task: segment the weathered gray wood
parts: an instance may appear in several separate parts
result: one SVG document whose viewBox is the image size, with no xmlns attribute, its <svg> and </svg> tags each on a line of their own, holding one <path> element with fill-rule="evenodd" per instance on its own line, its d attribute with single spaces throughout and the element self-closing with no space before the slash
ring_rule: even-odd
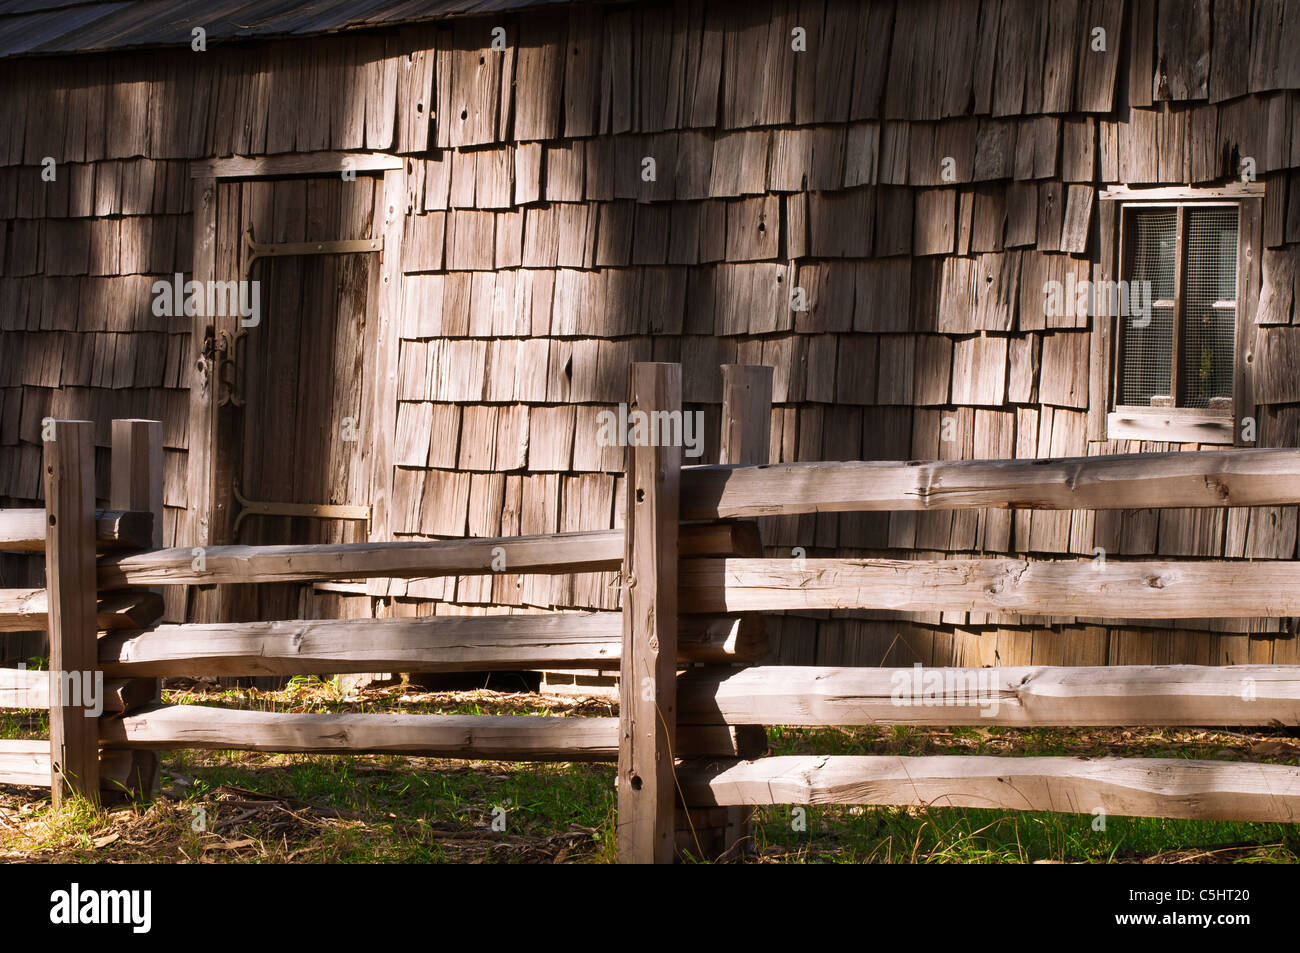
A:
<svg viewBox="0 0 1300 953">
<path fill-rule="evenodd" d="M 49 742 L 42 740 L 0 740 L 0 783 L 45 788 L 51 786 L 51 766 Z"/>
<path fill-rule="evenodd" d="M 498 546 L 503 551 L 503 571 L 514 573 L 576 572 L 617 570 L 622 564 L 622 532 L 613 530 L 538 536 L 458 539 L 416 542 L 262 546 L 208 546 L 203 554 L 204 570 L 193 568 L 197 558 L 188 547 L 102 559 L 98 574 L 102 586 L 312 581 L 372 577 L 414 577 L 491 573 Z"/>
<path fill-rule="evenodd" d="M 751 759 L 761 757 L 767 752 L 766 737 L 762 736 L 761 743 L 756 745 L 753 735 L 744 729 L 755 726 L 731 726 L 716 724 L 712 725 L 682 725 L 677 728 L 675 756 L 679 758 L 691 758 L 698 757 Z"/>
<path fill-rule="evenodd" d="M 1146 440 L 1176 443 L 1231 444 L 1233 440 L 1234 424 L 1231 416 L 1186 408 L 1146 408 L 1125 406 L 1106 414 L 1106 437 L 1111 440 Z"/>
<path fill-rule="evenodd" d="M 622 622 L 617 613 L 567 613 L 550 615 L 487 616 L 474 617 L 440 616 L 412 618 L 281 621 L 203 625 L 170 625 L 139 633 L 116 633 L 100 640 L 100 659 L 107 674 L 153 676 L 321 674 L 379 671 L 441 672 L 527 669 L 542 666 L 609 667 L 618 656 Z"/>
<path fill-rule="evenodd" d="M 767 464 L 770 458 L 771 410 L 775 368 L 761 365 L 722 365 L 723 399 L 719 462 L 723 464 Z M 697 850 L 712 841 L 717 850 L 703 849 L 704 857 L 719 859 L 751 843 L 752 808 L 732 807 L 723 809 L 722 823 L 710 829 L 698 811 L 688 804 L 677 809 L 678 841 L 684 826 Z M 735 727 L 739 743 L 760 756 L 768 750 L 766 731 L 759 722 Z M 733 554 L 739 556 L 763 556 L 762 543 L 757 521 L 745 523 L 753 529 L 752 550 Z M 761 633 L 764 650 L 767 644 L 765 626 L 757 615 L 738 616 L 757 633 Z M 730 671 L 708 667 L 698 674 Z M 679 631 L 679 656 L 682 635 Z"/>
<path fill-rule="evenodd" d="M 345 754 L 399 754 L 503 760 L 551 760 L 574 761 L 612 760 L 617 745 L 618 719 L 538 716 L 459 716 L 376 714 L 294 714 L 224 709 L 193 705 L 151 706 L 101 723 L 102 743 L 109 748 L 175 749 L 180 748 L 249 750 L 291 753 Z"/>
<path fill-rule="evenodd" d="M 679 572 L 681 610 L 710 613 L 804 609 L 866 608 L 899 611 L 973 611 L 1120 619 L 1279 618 L 1300 615 L 1300 563 L 1291 561 L 1151 561 L 1107 559 L 1103 565 L 1091 561 L 1047 561 L 997 558 L 914 561 L 882 559 L 806 559 L 798 566 L 791 559 L 684 559 Z"/>
<path fill-rule="evenodd" d="M 149 512 L 110 510 L 98 510 L 95 514 L 96 545 L 100 550 L 145 548 L 149 546 L 153 531 L 153 518 Z M 2 509 L 0 513 L 0 551 L 42 551 L 45 545 L 46 513 L 44 509 Z"/>
<path fill-rule="evenodd" d="M 116 590 L 99 593 L 97 607 L 97 624 L 101 630 L 138 629 L 152 626 L 162 618 L 165 610 L 163 599 L 159 593 L 149 590 Z"/>
<path fill-rule="evenodd" d="M 346 169 L 361 173 L 402 169 L 403 161 L 400 157 L 377 153 L 314 152 L 252 157 L 234 156 L 195 162 L 190 165 L 191 178 L 245 178 L 309 174 L 337 176 Z"/>
<path fill-rule="evenodd" d="M 160 421 L 137 419 L 114 419 L 112 423 L 112 438 L 110 478 L 110 504 L 117 509 L 140 514 L 146 518 L 150 535 L 139 545 L 158 549 L 162 542 L 163 468 L 162 425 Z"/>
<path fill-rule="evenodd" d="M 723 403 L 720 460 L 730 464 L 766 464 L 769 458 L 770 424 L 768 413 L 771 408 L 774 367 L 759 365 L 723 365 Z"/>
<path fill-rule="evenodd" d="M 376 230 L 382 228 L 386 249 L 382 257 L 377 315 L 376 378 L 370 415 L 370 425 L 373 429 L 369 479 L 369 498 L 372 512 L 368 538 L 381 542 L 390 539 L 395 523 L 391 511 L 394 494 L 393 452 L 396 445 L 396 400 L 400 350 L 399 341 L 402 309 L 401 270 L 406 182 L 405 169 L 400 168 L 384 173 L 381 205 L 376 210 Z M 388 580 L 373 577 L 367 584 L 370 595 L 382 596 L 388 593 Z"/>
<path fill-rule="evenodd" d="M 623 621 L 623 648 L 620 664 L 620 737 L 617 780 L 618 792 L 617 846 L 620 863 L 669 863 L 673 861 L 676 793 L 673 778 L 673 754 L 676 735 L 675 690 L 677 639 L 677 574 L 678 510 L 682 447 L 630 446 L 627 457 Z M 680 364 L 637 363 L 632 366 L 629 413 L 682 412 Z"/>
<path fill-rule="evenodd" d="M 101 740 L 106 749 L 167 749 L 248 750 L 290 753 L 341 754 L 386 754 L 515 761 L 616 761 L 619 741 L 619 719 L 591 717 L 362 714 L 308 714 L 235 710 L 196 705 L 151 706 L 101 721 Z M 680 754 L 685 757 L 729 757 L 739 749 L 733 733 L 725 726 L 695 726 L 682 733 Z"/>
<path fill-rule="evenodd" d="M 103 558 L 99 565 L 100 587 L 178 584 L 213 584 L 333 580 L 369 577 L 415 577 L 492 573 L 497 547 L 502 549 L 502 571 L 513 573 L 557 573 L 611 571 L 622 567 L 624 534 L 616 529 L 537 536 L 456 539 L 416 542 L 262 546 L 213 546 L 203 549 L 202 570 L 195 568 L 197 557 L 189 546 Z M 721 522 L 681 527 L 681 551 L 683 555 L 721 555 L 744 552 L 753 545 L 753 528 L 742 523 Z"/>
<path fill-rule="evenodd" d="M 50 693 L 50 674 L 43 670 L 11 669 L 0 669 L 0 709 L 48 709 Z M 156 695 L 156 679 L 104 679 L 102 702 L 104 712 L 121 712 L 152 701 Z"/>
<path fill-rule="evenodd" d="M 188 394 L 187 432 L 190 436 L 186 456 L 186 492 L 187 508 L 177 532 L 177 542 L 190 546 L 207 546 L 214 542 L 213 532 L 217 501 L 213 497 L 215 469 L 217 415 L 214 397 L 219 388 L 216 378 L 216 363 L 206 352 L 206 330 L 212 320 L 208 316 L 197 315 L 192 318 L 186 363 Z M 217 179 L 208 175 L 195 180 L 193 192 L 192 258 L 193 280 L 200 283 L 213 280 L 216 275 L 217 207 Z M 213 598 L 194 599 L 188 618 L 201 620 L 218 610 Z M 187 594 L 182 604 L 191 604 Z"/>
<path fill-rule="evenodd" d="M 1252 321 L 1246 316 L 1257 315 L 1262 278 L 1259 264 L 1263 251 L 1263 227 L 1262 198 L 1242 200 L 1239 215 L 1239 256 L 1248 266 L 1238 269 L 1235 347 L 1238 358 L 1234 361 L 1233 410 L 1232 434 L 1229 439 L 1238 446 L 1246 445 L 1245 435 L 1245 418 L 1256 416 L 1255 376 L 1251 370 L 1257 367 L 1256 340 Z"/>
<path fill-rule="evenodd" d="M 689 672 L 678 680 L 679 722 L 740 725 L 835 726 L 884 724 L 1044 726 L 1300 725 L 1300 667 L 1276 665 L 1198 666 L 1149 666 L 958 668 L 845 668 L 802 666 L 761 666 L 730 671 L 704 670 Z"/>
<path fill-rule="evenodd" d="M 1113 393 L 1111 366 L 1111 358 L 1116 316 L 1111 314 L 1109 301 L 1095 310 L 1089 348 L 1089 401 L 1087 421 L 1087 435 L 1090 442 L 1106 439 L 1107 414 Z M 1100 259 L 1093 267 L 1094 281 L 1114 281 L 1118 272 L 1118 206 L 1113 202 L 1103 202 L 1098 206 Z"/>
<path fill-rule="evenodd" d="M 769 639 L 761 617 L 753 615 L 719 616 L 682 615 L 678 619 L 678 661 L 730 663 L 757 661 L 766 657 L 769 650 Z"/>
<path fill-rule="evenodd" d="M 0 668 L 0 709 L 49 709 L 49 700 L 50 678 L 48 672 L 40 670 Z M 49 743 L 41 742 L 47 755 Z"/>
<path fill-rule="evenodd" d="M 678 527 L 678 549 L 681 556 L 698 555 L 753 555 L 756 549 L 761 553 L 761 541 L 756 524 L 751 521 L 722 521 L 718 522 L 689 524 Z"/>
<path fill-rule="evenodd" d="M 1083 813 L 1102 811 L 1109 815 L 1275 822 L 1300 821 L 1300 766 L 1147 758 L 1105 758 L 946 756 L 914 757 L 870 756 L 785 756 L 746 762 L 693 763 L 682 767 L 678 775 L 686 796 L 707 804 L 868 804 L 920 807 L 966 807 Z"/>
<path fill-rule="evenodd" d="M 110 479 L 110 505 L 133 510 L 149 512 L 153 518 L 153 535 L 149 546 L 157 550 L 162 543 L 163 499 L 163 435 L 161 421 L 138 419 L 114 419 L 112 423 L 112 437 Z M 140 797 L 152 797 L 156 792 L 160 777 L 160 755 L 151 751 L 136 751 L 131 753 L 130 783 L 124 792 Z M 119 711 L 127 711 L 160 699 L 161 684 L 157 679 L 117 681 L 114 696 Z M 158 601 L 159 615 L 145 625 L 152 625 L 162 614 L 162 597 L 158 590 L 138 590 L 117 593 L 118 599 L 151 596 Z"/>
<path fill-rule="evenodd" d="M 75 675 L 80 682 L 92 678 L 96 663 L 96 615 L 94 489 L 94 424 L 89 421 L 53 421 L 53 439 L 45 442 L 46 555 L 51 689 L 62 674 Z M 97 728 L 83 703 L 87 692 L 79 691 L 76 697 L 52 698 L 49 721 L 53 803 L 57 808 L 75 793 L 97 802 L 99 795 Z"/>
<path fill-rule="evenodd" d="M 1285 505 L 1300 503 L 1300 450 L 1268 449 L 1041 459 L 978 461 L 786 463 L 760 467 L 700 466 L 683 470 L 682 519 L 745 517 L 818 512 L 986 508 L 1095 509 Z"/>
<path fill-rule="evenodd" d="M 117 713 L 130 711 L 158 701 L 160 684 L 156 678 L 116 678 L 106 677 L 104 682 L 103 703 L 105 713 Z"/>
<path fill-rule="evenodd" d="M 99 661 L 107 675 L 153 677 L 216 675 L 231 676 L 333 674 L 376 671 L 435 672 L 510 670 L 556 667 L 610 669 L 620 658 L 622 619 L 616 612 L 501 616 L 442 616 L 388 619 L 345 619 L 160 626 L 149 631 L 112 633 L 99 640 Z M 685 619 L 677 658 L 680 663 L 745 661 L 765 656 L 768 644 L 760 621 L 736 617 L 695 616 Z"/>
<path fill-rule="evenodd" d="M 1265 190 L 1263 182 L 1253 183 L 1232 182 L 1224 185 L 1207 187 L 1182 187 L 1132 188 L 1122 185 L 1114 185 L 1103 190 L 1097 197 L 1101 200 L 1139 201 L 1143 200 L 1162 201 L 1224 198 L 1233 199 L 1256 197 L 1262 198 Z"/>
<path fill-rule="evenodd" d="M 48 742 L 43 740 L 0 740 L 0 784 L 10 784 L 41 788 L 49 788 L 51 784 L 51 762 Z M 99 772 L 101 791 L 106 792 L 121 789 L 128 786 L 132 763 L 131 752 L 104 752 L 99 762 Z"/>
<path fill-rule="evenodd" d="M 161 617 L 163 610 L 163 598 L 152 592 L 108 592 L 98 598 L 96 624 L 100 630 L 144 627 L 151 625 Z M 0 632 L 45 630 L 48 626 L 48 593 L 43 589 L 29 590 L 0 590 Z"/>
</svg>

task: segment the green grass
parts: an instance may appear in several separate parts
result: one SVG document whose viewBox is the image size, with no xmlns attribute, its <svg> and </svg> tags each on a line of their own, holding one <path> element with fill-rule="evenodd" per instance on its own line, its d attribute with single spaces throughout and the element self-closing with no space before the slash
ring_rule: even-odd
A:
<svg viewBox="0 0 1300 953">
<path fill-rule="evenodd" d="M 38 709 L 34 710 L 10 710 L 0 711 L 0 740 L 18 740 L 48 738 L 49 732 L 48 710 Z"/>
<path fill-rule="evenodd" d="M 1287 825 L 1180 821 L 1151 818 L 1106 817 L 1104 830 L 1093 829 L 1098 819 L 1090 815 L 943 808 L 915 811 L 909 809 L 842 807 L 807 809 L 806 832 L 792 830 L 793 808 L 763 808 L 756 818 L 755 838 L 760 855 L 778 855 L 788 862 L 1065 863 L 1153 860 L 1215 862 L 1292 863 L 1300 859 L 1300 838 Z"/>
<path fill-rule="evenodd" d="M 1157 858 L 1270 863 L 1300 861 L 1300 829 L 1294 825 L 1211 822 L 1093 815 L 949 808 L 913 809 L 847 806 L 807 807 L 797 831 L 792 807 L 778 806 L 756 811 L 755 840 L 760 855 L 770 852 L 791 861 L 983 863 L 1108 862 Z M 834 729 L 768 729 L 773 754 L 890 755 L 1116 756 L 1240 760 L 1251 752 L 1241 743 L 1256 736 L 1176 729 L 1024 729 L 965 727 L 938 730 L 903 726 Z M 1300 747 L 1290 756 L 1271 760 L 1300 764 Z"/>
<path fill-rule="evenodd" d="M 177 861 L 359 863 L 533 862 L 610 862 L 614 857 L 613 765 L 474 762 L 389 756 L 276 755 L 246 752 L 175 751 L 163 754 L 163 798 L 151 805 L 95 810 L 80 802 L 54 812 L 43 794 L 0 789 L 0 859 L 85 862 Z M 1190 862 L 1293 863 L 1300 859 L 1300 826 L 1107 817 L 1103 830 L 1089 814 L 1024 813 L 974 809 L 829 806 L 798 810 L 778 805 L 756 810 L 753 832 L 754 860 L 789 863 L 1031 863 Z M 954 754 L 1128 756 L 1300 762 L 1300 748 L 1282 735 L 1187 729 L 1008 729 L 979 727 L 936 729 L 895 726 L 840 729 L 768 729 L 775 754 Z M 400 685 L 348 699 L 335 683 L 305 678 L 274 694 L 245 689 L 170 694 L 167 701 L 286 711 L 377 711 L 456 714 L 610 714 L 607 703 L 485 691 L 422 693 Z M 12 712 L 0 717 L 0 737 L 41 737 L 48 728 L 42 712 Z M 505 831 L 492 829 L 497 809 L 504 809 Z"/>
</svg>

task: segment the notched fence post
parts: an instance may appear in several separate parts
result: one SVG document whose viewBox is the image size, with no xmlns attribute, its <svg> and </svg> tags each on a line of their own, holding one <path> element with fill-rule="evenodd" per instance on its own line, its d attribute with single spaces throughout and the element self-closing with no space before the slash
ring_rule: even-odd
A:
<svg viewBox="0 0 1300 953">
<path fill-rule="evenodd" d="M 163 499 L 163 459 L 162 426 L 160 421 L 136 419 L 117 419 L 112 422 L 110 505 L 113 509 L 152 513 L 151 548 L 160 550 L 162 543 Z M 106 798 L 128 796 L 145 799 L 156 794 L 160 771 L 160 754 L 155 750 L 125 750 L 105 754 L 101 769 L 106 781 Z M 122 699 L 119 715 L 127 715 L 143 706 L 160 702 L 160 678 L 136 678 L 112 683 L 109 687 Z"/>
<path fill-rule="evenodd" d="M 94 488 L 94 424 L 89 421 L 53 421 L 54 439 L 44 443 L 44 480 L 46 511 L 46 567 L 49 610 L 50 673 L 50 736 L 52 799 L 57 808 L 71 796 L 78 795 L 99 803 L 98 722 L 86 711 L 87 682 L 94 685 L 97 665 L 95 492 Z"/>
<path fill-rule="evenodd" d="M 622 653 L 620 667 L 620 739 L 617 780 L 618 810 L 618 858 L 623 863 L 671 863 L 674 857 L 676 704 L 678 524 L 682 447 L 658 440 L 653 425 L 643 432 L 647 439 L 629 441 L 627 455 Z M 628 417 L 639 410 L 651 421 L 680 417 L 682 408 L 680 364 L 638 363 L 632 366 Z"/>
<path fill-rule="evenodd" d="M 769 365 L 722 365 L 723 400 L 718 464 L 760 465 L 769 463 L 772 400 L 774 368 Z M 677 838 L 679 849 L 703 859 L 720 860 L 737 856 L 752 844 L 751 834 L 752 808 L 745 806 L 710 808 L 688 803 L 678 811 Z M 760 725 L 735 726 L 737 750 L 748 756 L 761 756 L 768 748 L 766 729 Z M 737 555 L 759 557 L 763 556 L 758 521 L 751 521 L 754 549 Z"/>
</svg>

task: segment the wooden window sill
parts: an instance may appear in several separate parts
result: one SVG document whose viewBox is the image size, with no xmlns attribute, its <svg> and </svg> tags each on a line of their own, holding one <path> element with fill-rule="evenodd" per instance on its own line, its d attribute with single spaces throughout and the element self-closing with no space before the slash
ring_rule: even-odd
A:
<svg viewBox="0 0 1300 953">
<path fill-rule="evenodd" d="M 1107 439 L 1133 439 L 1180 443 L 1194 443 L 1228 445 L 1234 444 L 1234 428 L 1231 416 L 1192 408 L 1153 408 L 1120 406 L 1107 415 Z"/>
</svg>

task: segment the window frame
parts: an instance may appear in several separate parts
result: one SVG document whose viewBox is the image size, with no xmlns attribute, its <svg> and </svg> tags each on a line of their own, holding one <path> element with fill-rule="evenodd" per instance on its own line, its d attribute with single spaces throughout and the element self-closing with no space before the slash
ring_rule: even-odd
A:
<svg viewBox="0 0 1300 953">
<path fill-rule="evenodd" d="M 1240 422 L 1255 412 L 1248 371 L 1253 359 L 1253 317 L 1259 284 L 1258 237 L 1263 186 L 1257 183 L 1237 183 L 1211 188 L 1166 188 L 1132 189 L 1120 185 L 1103 191 L 1100 199 L 1110 201 L 1114 234 L 1110 236 L 1110 260 L 1101 263 L 1108 278 L 1125 279 L 1124 265 L 1128 215 L 1139 208 L 1170 207 L 1178 209 L 1173 346 L 1171 378 L 1176 401 L 1182 354 L 1183 288 L 1186 265 L 1184 248 L 1187 207 L 1236 207 L 1238 214 L 1236 294 L 1232 407 L 1227 412 L 1195 407 L 1144 407 L 1119 403 L 1122 374 L 1123 323 L 1120 315 L 1105 316 L 1108 357 L 1105 400 L 1104 435 L 1107 440 L 1139 440 L 1216 445 L 1247 445 Z"/>
</svg>

